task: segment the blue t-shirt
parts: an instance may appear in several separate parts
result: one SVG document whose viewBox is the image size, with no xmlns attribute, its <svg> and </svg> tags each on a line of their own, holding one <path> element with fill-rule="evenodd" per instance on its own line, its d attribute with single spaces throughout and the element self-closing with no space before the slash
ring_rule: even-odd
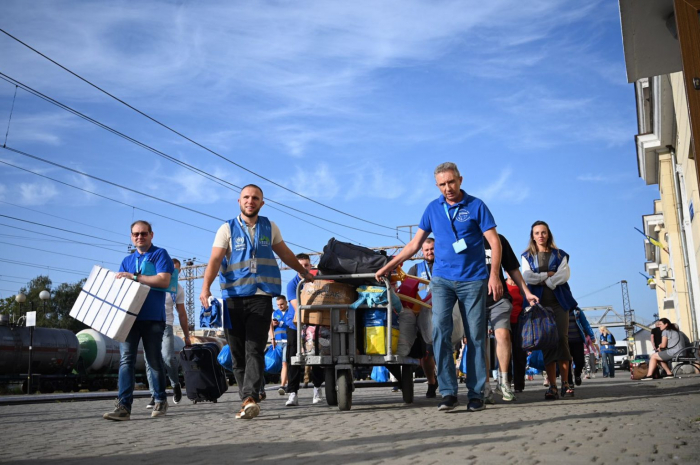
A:
<svg viewBox="0 0 700 465">
<path fill-rule="evenodd" d="M 487 206 L 479 199 L 469 195 L 462 190 L 463 199 L 459 203 L 449 206 L 442 195 L 428 205 L 420 221 L 419 228 L 428 233 L 432 232 L 435 238 L 435 258 L 432 272 L 433 276 L 455 281 L 475 281 L 489 278 L 486 263 L 485 250 L 483 240 L 483 232 L 496 227 L 495 221 Z M 453 244 L 459 239 L 463 239 L 468 247 L 458 254 L 454 251 Z M 452 223 L 456 231 L 456 237 L 452 227 Z M 447 206 L 447 214 L 444 207 Z"/>
<path fill-rule="evenodd" d="M 155 274 L 162 273 L 173 273 L 174 269 L 174 265 L 172 260 L 166 250 L 152 245 L 143 256 L 136 251 L 125 258 L 120 265 L 119 272 L 137 273 L 137 260 L 138 262 L 139 273 L 147 269 L 155 270 Z M 151 290 L 148 294 L 140 311 L 136 319 L 141 320 L 166 321 L 165 308 L 165 302 L 166 292 Z M 144 261 L 150 262 L 153 266 L 144 266 Z"/>
<path fill-rule="evenodd" d="M 298 284 L 302 279 L 297 273 L 294 278 L 288 283 L 287 288 L 287 299 L 289 303 L 289 307 L 285 315 L 285 322 L 290 329 L 296 330 L 297 328 L 294 322 L 296 310 L 291 301 L 297 299 L 296 290 Z"/>
</svg>

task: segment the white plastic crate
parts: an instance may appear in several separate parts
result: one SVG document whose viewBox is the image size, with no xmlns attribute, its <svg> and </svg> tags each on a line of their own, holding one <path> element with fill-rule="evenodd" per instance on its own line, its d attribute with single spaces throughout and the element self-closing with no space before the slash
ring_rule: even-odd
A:
<svg viewBox="0 0 700 465">
<path fill-rule="evenodd" d="M 119 342 L 124 342 L 150 290 L 150 287 L 128 279 L 115 279 L 116 272 L 95 265 L 71 311 L 70 316 L 84 323 L 99 332 Z"/>
</svg>

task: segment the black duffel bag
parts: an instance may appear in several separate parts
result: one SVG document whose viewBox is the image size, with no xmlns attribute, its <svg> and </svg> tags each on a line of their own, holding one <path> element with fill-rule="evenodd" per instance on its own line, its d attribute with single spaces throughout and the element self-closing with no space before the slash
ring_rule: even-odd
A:
<svg viewBox="0 0 700 465">
<path fill-rule="evenodd" d="M 388 263 L 389 259 L 384 251 L 378 252 L 365 247 L 360 246 L 349 243 L 338 241 L 332 237 L 324 248 L 318 266 L 321 275 L 357 274 L 366 273 L 375 273 L 381 268 Z M 350 282 L 353 284 L 374 283 L 377 281 L 371 280 L 343 280 L 343 282 Z"/>
</svg>

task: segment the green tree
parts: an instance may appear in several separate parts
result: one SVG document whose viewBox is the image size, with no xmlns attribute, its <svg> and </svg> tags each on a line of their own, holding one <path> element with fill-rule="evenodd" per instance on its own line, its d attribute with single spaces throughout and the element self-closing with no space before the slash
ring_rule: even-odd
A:
<svg viewBox="0 0 700 465">
<path fill-rule="evenodd" d="M 20 315 L 20 307 L 16 302 L 14 296 L 0 300 L 0 313 L 12 315 L 15 320 L 32 310 L 37 311 L 37 326 L 68 329 L 75 332 L 87 328 L 87 326 L 69 316 L 70 310 L 77 299 L 84 283 L 85 279 L 79 281 L 75 283 L 63 283 L 54 289 L 51 280 L 48 276 L 40 275 L 30 281 L 27 286 L 20 289 L 21 293 L 25 294 L 26 300 L 22 306 Z M 46 289 L 50 294 L 50 298 L 45 302 L 40 299 L 40 293 Z"/>
</svg>

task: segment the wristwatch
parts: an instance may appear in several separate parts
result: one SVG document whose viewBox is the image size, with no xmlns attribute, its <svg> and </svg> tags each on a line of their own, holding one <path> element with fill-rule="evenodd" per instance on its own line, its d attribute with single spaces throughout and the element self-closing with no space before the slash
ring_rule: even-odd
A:
<svg viewBox="0 0 700 465">
<path fill-rule="evenodd" d="M 132 279 L 136 282 L 138 282 L 138 279 L 139 273 L 134 273 Z"/>
</svg>

